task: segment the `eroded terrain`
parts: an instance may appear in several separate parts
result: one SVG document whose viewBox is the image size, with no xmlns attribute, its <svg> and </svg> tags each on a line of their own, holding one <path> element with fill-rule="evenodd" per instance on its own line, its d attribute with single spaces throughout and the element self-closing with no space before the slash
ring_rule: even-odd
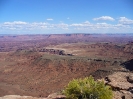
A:
<svg viewBox="0 0 133 99">
<path fill-rule="evenodd" d="M 133 36 L 129 35 L 103 35 L 81 34 L 65 34 L 63 35 L 30 35 L 8 36 L 1 36 L 0 41 L 0 96 L 9 95 L 25 95 L 39 97 L 43 97 L 49 95 L 50 93 L 57 92 L 63 89 L 68 82 L 74 78 L 89 76 L 91 74 L 96 78 L 101 78 L 111 74 L 116 71 L 125 71 L 122 66 L 127 66 L 127 62 L 129 63 L 133 58 L 133 46 L 132 39 L 133 41 Z"/>
</svg>

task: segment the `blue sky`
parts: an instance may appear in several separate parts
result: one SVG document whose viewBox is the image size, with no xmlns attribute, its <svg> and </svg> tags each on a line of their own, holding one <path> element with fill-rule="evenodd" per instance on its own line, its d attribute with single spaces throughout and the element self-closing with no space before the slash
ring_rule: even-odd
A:
<svg viewBox="0 0 133 99">
<path fill-rule="evenodd" d="M 0 0 L 0 34 L 36 34 L 61 33 L 133 33 L 133 0 Z"/>
</svg>

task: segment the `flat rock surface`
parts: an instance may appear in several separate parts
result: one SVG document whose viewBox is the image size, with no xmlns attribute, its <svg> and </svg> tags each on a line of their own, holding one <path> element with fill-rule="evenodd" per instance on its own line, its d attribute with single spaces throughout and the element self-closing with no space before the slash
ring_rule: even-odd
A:
<svg viewBox="0 0 133 99">
<path fill-rule="evenodd" d="M 0 99 L 48 99 L 46 98 L 40 98 L 28 96 L 24 96 L 16 95 L 5 95 L 7 96 L 0 97 Z"/>
<path fill-rule="evenodd" d="M 114 74 L 110 75 L 108 77 L 107 76 L 105 80 L 107 80 L 105 82 L 112 87 L 114 95 L 113 99 L 133 99 L 133 91 L 132 93 L 133 87 L 133 83 L 131 82 L 132 80 L 133 73 L 129 72 L 115 72 Z"/>
<path fill-rule="evenodd" d="M 1 99 L 65 99 L 65 96 L 64 95 L 60 95 L 56 93 L 52 93 L 54 94 L 50 94 L 47 98 L 42 98 L 44 97 L 40 98 L 30 96 L 26 96 L 14 95 L 8 95 L 1 97 L 0 98 Z"/>
<path fill-rule="evenodd" d="M 132 78 L 129 76 L 133 76 L 133 73 L 121 72 L 117 72 L 113 74 L 108 76 L 108 78 L 107 78 L 109 82 L 108 81 L 108 85 L 113 86 L 111 87 L 117 88 L 121 90 L 128 90 L 128 89 L 133 87 L 133 84 L 128 81 L 129 78 Z"/>
</svg>

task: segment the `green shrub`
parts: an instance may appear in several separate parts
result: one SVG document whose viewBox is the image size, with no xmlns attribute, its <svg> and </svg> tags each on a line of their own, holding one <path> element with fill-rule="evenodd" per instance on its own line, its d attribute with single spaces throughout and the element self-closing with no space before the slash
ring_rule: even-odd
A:
<svg viewBox="0 0 133 99">
<path fill-rule="evenodd" d="M 67 99 L 112 99 L 113 95 L 113 93 L 109 86 L 106 86 L 103 81 L 95 81 L 93 77 L 91 76 L 83 79 L 75 79 L 69 82 L 67 86 L 66 86 L 64 91 L 63 89 L 63 94 L 66 95 Z"/>
</svg>

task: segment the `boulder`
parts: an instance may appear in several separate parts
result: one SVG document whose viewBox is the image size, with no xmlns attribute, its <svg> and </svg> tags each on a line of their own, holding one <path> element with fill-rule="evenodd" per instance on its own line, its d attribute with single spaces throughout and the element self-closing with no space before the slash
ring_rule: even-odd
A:
<svg viewBox="0 0 133 99">
<path fill-rule="evenodd" d="M 53 99 L 65 99 L 66 97 L 67 96 L 56 93 L 52 93 L 54 94 L 51 94 L 46 98 L 50 99 L 48 98 Z"/>
</svg>

